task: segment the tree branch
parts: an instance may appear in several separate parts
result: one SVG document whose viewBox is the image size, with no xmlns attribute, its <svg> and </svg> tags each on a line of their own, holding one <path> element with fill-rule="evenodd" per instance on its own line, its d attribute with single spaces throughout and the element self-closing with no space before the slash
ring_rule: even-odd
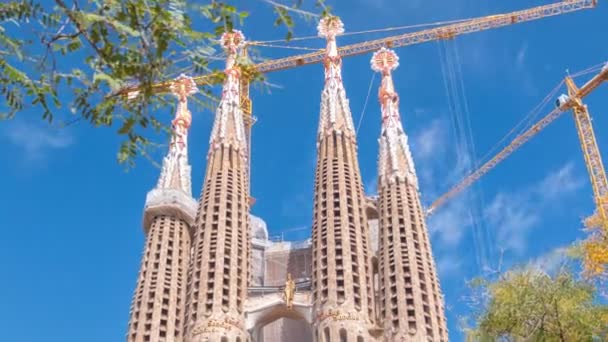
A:
<svg viewBox="0 0 608 342">
<path fill-rule="evenodd" d="M 105 59 L 105 55 L 100 49 L 92 40 L 88 34 L 87 30 L 84 27 L 81 22 L 77 20 L 72 11 L 66 5 L 63 0 L 54 0 L 59 5 L 66 14 L 71 21 L 75 24 L 77 28 L 79 33 L 83 36 L 100 57 Z"/>
</svg>

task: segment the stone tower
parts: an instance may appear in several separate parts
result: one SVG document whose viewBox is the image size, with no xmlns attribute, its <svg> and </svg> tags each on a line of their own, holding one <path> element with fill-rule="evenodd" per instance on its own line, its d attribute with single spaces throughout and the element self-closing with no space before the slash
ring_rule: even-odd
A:
<svg viewBox="0 0 608 342">
<path fill-rule="evenodd" d="M 188 264 L 192 227 L 196 211 L 196 203 L 191 194 L 191 169 L 188 163 L 187 144 L 187 135 L 191 122 L 191 115 L 187 107 L 187 97 L 198 89 L 191 78 L 180 76 L 172 85 L 171 90 L 179 100 L 175 117 L 172 123 L 173 131 L 168 154 L 163 160 L 161 174 L 156 188 L 148 193 L 146 202 L 144 218 L 144 230 L 146 234 L 146 243 L 134 297 L 132 302 L 127 339 L 130 342 L 147 342 L 181 340 L 183 333 L 184 312 L 183 308 L 186 294 L 186 272 Z"/>
<path fill-rule="evenodd" d="M 312 280 L 313 302 L 313 335 L 317 341 L 334 341 L 355 342 L 372 340 L 368 331 L 374 326 L 374 300 L 372 286 L 372 275 L 367 222 L 364 210 L 364 197 L 357 155 L 356 136 L 350 109 L 341 77 L 341 60 L 336 45 L 336 36 L 343 33 L 343 23 L 336 17 L 326 17 L 320 21 L 318 28 L 319 35 L 327 39 L 325 63 L 325 83 L 321 98 L 320 117 L 317 141 L 317 160 L 315 180 L 315 196 L 313 218 L 313 269 Z"/>
<path fill-rule="evenodd" d="M 384 341 L 447 341 L 447 331 L 443 303 L 443 297 L 440 290 L 418 191 L 418 182 L 406 135 L 403 129 L 399 112 L 399 98 L 394 89 L 391 73 L 398 65 L 398 57 L 393 51 L 383 48 L 374 54 L 371 61 L 372 69 L 382 73 L 382 82 L 379 92 L 379 100 L 381 105 L 382 121 L 381 135 L 379 141 L 380 150 L 378 164 L 379 260 L 379 283 L 380 317 L 384 330 Z"/>
<path fill-rule="evenodd" d="M 211 136 L 204 183 L 200 196 L 193 237 L 193 251 L 190 259 L 186 311 L 186 342 L 208 342 L 245 342 L 247 338 L 244 322 L 244 303 L 247 298 L 249 274 L 248 262 L 250 247 L 249 196 L 248 149 L 242 113 L 239 103 L 239 85 L 240 71 L 236 63 L 237 50 L 244 44 L 244 38 L 241 32 L 235 31 L 222 35 L 221 42 L 227 54 L 226 77 L 220 103 L 217 110 Z"/>
</svg>

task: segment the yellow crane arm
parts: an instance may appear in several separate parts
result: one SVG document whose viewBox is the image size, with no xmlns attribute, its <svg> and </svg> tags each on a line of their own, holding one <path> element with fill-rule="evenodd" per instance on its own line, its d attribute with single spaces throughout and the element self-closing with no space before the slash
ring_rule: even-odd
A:
<svg viewBox="0 0 608 342">
<path fill-rule="evenodd" d="M 512 142 L 492 158 L 481 166 L 481 167 L 470 174 L 446 193 L 441 196 L 430 205 L 426 213 L 430 215 L 448 200 L 460 193 L 495 167 L 499 163 L 509 156 L 538 133 L 559 117 L 565 112 L 569 110 L 577 107 L 581 99 L 589 94 L 601 84 L 608 79 L 608 67 L 606 67 L 582 87 L 576 90 L 556 108 L 523 133 L 515 138 Z M 580 141 L 585 141 L 588 134 L 587 130 L 584 137 Z M 585 144 L 583 148 L 585 151 Z"/>
<path fill-rule="evenodd" d="M 568 90 L 568 97 L 571 101 L 571 107 L 574 117 L 581 147 L 590 178 L 596 206 L 596 212 L 587 223 L 587 227 L 594 226 L 600 226 L 608 230 L 608 181 L 593 128 L 590 115 L 588 111 L 587 107 L 577 95 L 578 88 L 570 76 L 565 79 Z"/>
<path fill-rule="evenodd" d="M 455 36 L 470 33 L 506 26 L 513 24 L 530 21 L 571 12 L 596 7 L 597 0 L 571 0 L 509 13 L 476 18 L 453 24 L 419 31 L 345 46 L 338 49 L 340 55 L 344 57 L 357 55 L 375 51 L 383 47 L 400 47 L 438 40 L 455 38 Z M 299 66 L 322 62 L 325 53 L 323 49 L 319 51 L 302 55 L 278 59 L 258 64 L 255 68 L 260 72 L 265 73 Z"/>
<path fill-rule="evenodd" d="M 345 46 L 339 48 L 339 54 L 344 57 L 362 54 L 374 51 L 384 47 L 399 47 L 417 44 L 435 40 L 450 39 L 460 35 L 540 19 L 545 17 L 558 15 L 585 9 L 594 8 L 597 4 L 597 0 L 569 0 L 509 13 L 476 18 L 449 25 L 389 37 Z M 304 65 L 322 62 L 325 53 L 323 49 L 315 52 L 267 61 L 251 66 L 251 70 L 260 73 L 265 73 L 287 69 Z M 209 74 L 197 76 L 192 79 L 199 85 L 206 85 L 220 83 L 223 79 L 222 71 Z M 172 81 L 165 81 L 152 86 L 152 92 L 167 92 Z M 127 95 L 140 89 L 138 85 L 121 89 L 113 95 Z"/>
</svg>

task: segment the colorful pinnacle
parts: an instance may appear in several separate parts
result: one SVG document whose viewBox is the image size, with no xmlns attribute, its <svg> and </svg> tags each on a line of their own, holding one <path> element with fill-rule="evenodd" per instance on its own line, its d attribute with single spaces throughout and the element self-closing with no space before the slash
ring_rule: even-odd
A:
<svg viewBox="0 0 608 342">
<path fill-rule="evenodd" d="M 334 37 L 340 35 L 344 32 L 344 26 L 342 22 L 339 17 L 335 16 L 328 16 L 321 19 L 317 27 L 319 37 L 329 38 Z"/>
<path fill-rule="evenodd" d="M 230 32 L 226 32 L 220 37 L 221 44 L 226 51 L 230 54 L 234 54 L 240 48 L 245 44 L 245 38 L 242 32 L 238 30 L 234 30 Z"/>
<path fill-rule="evenodd" d="M 384 73 L 382 74 L 387 74 L 396 69 L 399 65 L 399 58 L 394 51 L 387 49 L 384 47 L 374 53 L 371 60 L 371 66 L 373 71 Z"/>
<path fill-rule="evenodd" d="M 189 128 L 192 120 L 191 115 L 187 107 L 187 97 L 194 94 L 198 91 L 197 85 L 191 77 L 182 74 L 170 85 L 170 89 L 173 95 L 174 95 L 178 98 L 179 102 L 174 121 L 173 122 L 174 125 L 180 125 L 186 128 Z"/>
</svg>

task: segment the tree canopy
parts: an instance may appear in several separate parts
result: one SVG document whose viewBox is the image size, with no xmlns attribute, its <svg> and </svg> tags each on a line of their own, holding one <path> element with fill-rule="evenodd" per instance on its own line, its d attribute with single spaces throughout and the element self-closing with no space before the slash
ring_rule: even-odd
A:
<svg viewBox="0 0 608 342">
<path fill-rule="evenodd" d="M 468 338 L 471 341 L 605 341 L 608 336 L 608 306 L 598 303 L 594 286 L 586 281 L 576 279 L 567 269 L 561 269 L 554 277 L 536 268 L 527 268 L 507 272 L 495 282 L 479 280 L 474 284 L 483 290 L 484 302 L 477 318 L 477 327 L 469 332 Z"/>
<path fill-rule="evenodd" d="M 133 157 L 144 152 L 149 142 L 144 131 L 149 128 L 160 130 L 166 127 L 154 115 L 156 110 L 170 105 L 168 96 L 153 95 L 151 85 L 157 82 L 173 79 L 186 70 L 194 75 L 211 72 L 210 62 L 222 56 L 217 42 L 220 34 L 244 23 L 249 14 L 225 1 L 213 0 L 194 4 L 185 0 L 19 0 L 0 3 L 0 95 L 7 101 L 0 105 L 0 119 L 9 119 L 26 109 L 39 110 L 44 120 L 66 126 L 82 120 L 96 126 L 113 126 L 124 139 L 118 154 L 118 161 L 133 163 Z M 276 15 L 275 25 L 285 27 L 288 40 L 291 36 L 295 21 L 291 14 L 306 15 L 305 11 L 297 10 L 303 0 L 292 0 L 289 6 L 268 0 L 260 0 L 271 5 Z M 107 96 L 119 88 L 135 84 L 141 87 L 138 99 L 126 102 L 122 97 Z M 214 108 L 216 100 L 211 94 L 209 87 L 202 87 L 194 101 L 203 107 Z M 328 10 L 321 0 L 315 0 L 315 8 L 324 13 Z"/>
</svg>

